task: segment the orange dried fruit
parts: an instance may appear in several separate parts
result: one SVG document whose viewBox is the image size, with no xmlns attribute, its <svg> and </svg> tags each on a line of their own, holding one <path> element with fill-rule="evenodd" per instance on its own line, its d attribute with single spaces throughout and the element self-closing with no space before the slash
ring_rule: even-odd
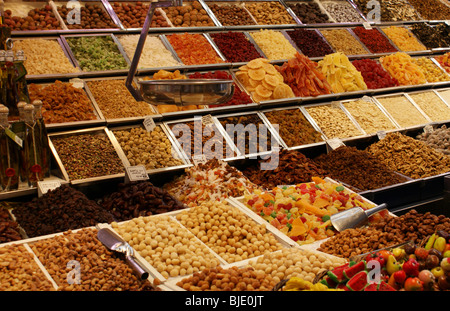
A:
<svg viewBox="0 0 450 311">
<path fill-rule="evenodd" d="M 264 77 L 266 74 L 264 70 L 265 69 L 250 69 L 248 72 L 250 78 L 256 80 L 260 81 L 260 80 L 264 79 Z"/>
<path fill-rule="evenodd" d="M 279 83 L 280 85 L 280 80 L 276 75 L 268 74 L 264 76 L 264 82 L 265 82 L 270 85 L 274 87 L 276 87 Z"/>
<path fill-rule="evenodd" d="M 272 95 L 272 91 L 268 89 L 267 89 L 262 85 L 258 85 L 255 89 L 255 93 L 262 97 L 267 98 L 268 98 Z"/>
</svg>

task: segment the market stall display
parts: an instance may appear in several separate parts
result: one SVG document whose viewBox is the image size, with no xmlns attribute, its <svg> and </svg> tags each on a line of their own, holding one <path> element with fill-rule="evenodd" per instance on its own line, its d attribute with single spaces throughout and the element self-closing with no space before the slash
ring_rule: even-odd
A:
<svg viewBox="0 0 450 311">
<path fill-rule="evenodd" d="M 445 155 L 428 146 L 423 142 L 397 132 L 392 133 L 388 133 L 384 139 L 370 145 L 366 150 L 381 160 L 387 166 L 391 169 L 411 178 L 421 178 L 450 172 L 450 159 Z"/>
<path fill-rule="evenodd" d="M 381 105 L 390 115 L 400 127 L 406 128 L 425 124 L 429 122 L 429 120 L 419 109 L 405 96 L 401 94 L 394 96 L 384 96 L 376 97 L 376 99 Z"/>
<path fill-rule="evenodd" d="M 79 65 L 82 71 L 97 71 L 118 70 L 127 69 L 128 65 L 112 36 L 108 35 L 99 35 L 95 36 L 66 36 L 65 39 L 76 61 Z"/>
<path fill-rule="evenodd" d="M 423 132 L 416 136 L 416 140 L 417 139 L 424 142 L 431 147 L 444 154 L 450 155 L 450 151 L 449 136 L 450 130 L 445 124 L 440 127 L 435 128 L 430 132 Z"/>
<path fill-rule="evenodd" d="M 75 87 L 71 82 L 67 83 L 56 80 L 55 82 L 48 85 L 35 84 L 31 83 L 28 87 L 30 99 L 32 101 L 37 100 L 41 100 L 43 104 L 43 117 L 46 124 L 48 124 L 94 120 L 99 119 L 90 99 L 83 88 Z"/>
<path fill-rule="evenodd" d="M 56 7 L 57 11 L 61 17 L 65 24 L 68 29 L 116 29 L 119 27 L 114 23 L 109 14 L 104 8 L 104 6 L 100 3 L 87 3 L 83 5 L 80 5 L 80 12 L 79 21 L 74 21 L 70 20 L 71 15 L 70 13 L 73 8 L 67 7 L 66 3 Z"/>
<path fill-rule="evenodd" d="M 354 147 L 348 146 L 342 146 L 325 154 L 325 153 L 313 159 L 319 167 L 329 172 L 328 176 L 334 179 L 345 183 L 361 191 L 381 188 L 401 183 L 407 181 L 407 178 L 396 173 L 374 156 L 363 150 L 359 150 Z"/>
<path fill-rule="evenodd" d="M 385 36 L 376 28 L 367 29 L 361 26 L 354 27 L 352 30 L 358 37 L 363 44 L 367 47 L 369 51 L 375 54 L 382 53 L 389 53 L 396 52 L 397 48 L 392 45 L 386 36 Z"/>
<path fill-rule="evenodd" d="M 15 53 L 21 50 L 26 55 L 25 66 L 28 75 L 68 74 L 80 72 L 80 69 L 72 64 L 69 57 L 65 53 L 61 43 L 55 39 L 34 38 L 30 39 L 20 39 L 14 41 L 13 49 Z"/>
<path fill-rule="evenodd" d="M 287 5 L 294 13 L 300 20 L 304 24 L 316 24 L 329 23 L 333 23 L 333 22 L 324 10 L 320 6 L 318 2 L 312 1 L 306 1 L 302 2 L 288 2 Z"/>
<path fill-rule="evenodd" d="M 344 28 L 339 29 L 335 29 L 329 28 L 331 29 L 321 29 L 319 30 L 321 33 L 336 52 L 340 52 L 348 56 L 355 55 L 365 55 L 369 53 L 365 47 L 359 42 L 357 38 L 355 38 L 349 30 Z"/>
<path fill-rule="evenodd" d="M 174 67 L 182 65 L 167 48 L 162 42 L 160 37 L 154 36 L 147 36 L 140 59 L 138 64 L 138 68 L 149 68 L 170 67 Z M 139 36 L 137 35 L 119 35 L 117 37 L 126 54 L 130 60 L 133 58 L 137 44 L 138 44 Z"/>
<path fill-rule="evenodd" d="M 435 0 L 430 1 L 418 0 L 409 0 L 409 2 L 417 11 L 423 19 L 428 20 L 448 20 L 450 16 L 450 7 L 441 1 Z"/>
<path fill-rule="evenodd" d="M 217 18 L 221 25 L 226 26 L 236 26 L 255 25 L 257 24 L 249 12 L 245 9 L 243 5 L 231 3 L 208 3 L 208 7 L 209 7 L 216 18 Z"/>
<path fill-rule="evenodd" d="M 36 2 L 38 3 L 7 2 L 4 6 L 4 22 L 14 31 L 25 31 L 32 30 L 30 31 L 43 30 L 59 30 L 63 29 L 59 19 L 57 18 L 53 9 L 47 2 L 42 3 Z"/>
<path fill-rule="evenodd" d="M 204 164 L 200 164 L 193 167 L 186 168 L 185 173 L 164 185 L 163 189 L 167 190 L 172 196 L 189 206 L 193 206 L 198 205 L 204 202 L 213 201 L 221 201 L 229 197 L 235 197 L 243 195 L 246 190 L 251 191 L 258 187 L 249 181 L 240 171 L 224 162 L 213 158 Z"/>
<path fill-rule="evenodd" d="M 418 13 L 410 3 L 406 0 L 384 0 L 379 2 L 380 8 L 380 22 L 399 21 L 415 21 L 421 19 Z M 371 17 L 372 17 L 371 11 L 374 7 L 370 1 L 366 0 L 355 0 L 354 2 L 357 6 L 359 10 L 363 13 L 366 18 Z"/>
<path fill-rule="evenodd" d="M 233 98 L 219 104 L 195 105 L 206 98 L 197 92 L 191 106 L 160 105 L 156 102 L 139 101 L 123 77 L 138 46 L 138 32 L 143 25 L 149 6 L 147 2 L 82 1 L 82 24 L 69 24 L 68 3 L 52 2 L 5 3 L 5 24 L 14 26 L 11 42 L 7 27 L 0 27 L 2 47 L 25 51 L 27 76 L 19 60 L 11 65 L 0 52 L 0 66 L 5 73 L 0 84 L 15 87 L 23 100 L 40 99 L 44 104 L 52 161 L 51 177 L 15 190 L 0 192 L 0 276 L 0 290 L 85 290 L 167 291 L 230 290 L 290 291 L 311 290 L 448 290 L 448 261 L 443 260 L 444 277 L 432 276 L 435 258 L 417 260 L 429 270 L 403 284 L 386 272 L 380 284 L 367 284 L 367 260 L 377 257 L 365 253 L 414 239 L 416 249 L 432 240 L 450 225 L 447 216 L 428 213 L 427 206 L 447 205 L 448 153 L 448 136 L 450 97 L 448 68 L 449 28 L 446 10 L 433 13 L 434 1 L 425 10 L 432 20 L 416 13 L 417 1 L 381 0 L 382 23 L 373 24 L 365 1 L 228 1 L 173 2 L 171 7 L 156 9 L 132 85 L 143 92 L 151 84 L 186 86 L 197 79 L 219 79 L 234 84 Z M 138 260 L 150 275 L 147 281 L 138 279 L 124 259 L 94 237 L 100 228 L 109 228 L 133 246 Z M 365 226 L 336 233 L 329 216 L 357 205 L 365 209 L 387 202 L 389 209 L 374 216 Z M 182 141 L 173 135 L 174 125 L 184 125 L 191 136 L 200 118 L 202 133 L 219 135 L 203 135 L 202 139 Z M 83 273 L 80 285 L 68 282 L 68 260 L 79 260 L 89 273 Z M 397 50 L 373 49 L 379 42 L 371 34 L 366 46 L 355 32 L 374 30 Z M 410 249 L 389 248 L 392 256 L 408 265 L 403 253 L 413 254 Z M 130 181 L 128 167 L 145 168 L 137 177 L 150 181 Z M 244 141 L 225 130 L 247 125 Z M 410 202 L 425 212 L 410 211 L 404 216 L 395 215 Z M 442 258 L 450 245 L 447 233 L 439 238 Z M 70 45 L 68 41 L 94 38 L 83 47 Z M 223 154 L 228 146 L 234 151 L 223 160 L 215 158 L 216 152 Z M 13 98 L 6 99 L 9 108 L 16 106 Z M 256 138 L 256 148 L 250 148 L 250 138 Z M 383 271 L 396 267 L 393 260 Z M 99 38 L 110 38 L 109 42 L 96 42 Z M 193 154 L 179 146 L 190 146 Z M 179 51 L 186 42 L 193 45 Z M 107 53 L 103 44 L 114 49 Z M 191 95 L 180 91 L 180 97 Z"/>
<path fill-rule="evenodd" d="M 127 158 L 131 166 L 142 165 L 148 170 L 152 170 L 176 166 L 184 165 L 183 161 L 177 154 L 168 136 L 163 129 L 161 125 L 156 125 L 154 129 L 150 131 L 141 126 L 113 130 L 113 133 Z"/>
<path fill-rule="evenodd" d="M 132 269 L 124 260 L 108 249 L 98 240 L 96 235 L 98 230 L 93 228 L 85 228 L 75 232 L 68 231 L 63 234 L 34 242 L 31 246 L 33 251 L 42 263 L 50 275 L 57 285 L 59 291 L 95 291 L 104 290 L 111 291 L 115 290 L 140 291 L 156 291 L 161 289 L 151 284 L 149 280 L 143 280 L 139 279 Z M 67 263 L 71 260 L 76 260 L 83 263 L 86 270 L 80 277 L 80 282 L 67 282 Z M 102 261 L 102 268 L 99 268 L 98 261 Z M 114 271 L 114 274 L 107 271 Z M 59 256 L 54 256 L 54 254 L 59 254 Z"/>
<path fill-rule="evenodd" d="M 427 49 L 423 44 L 419 42 L 415 36 L 411 33 L 409 29 L 401 26 L 390 26 L 385 28 L 381 28 L 385 35 L 398 47 L 400 51 L 422 51 Z"/>
<path fill-rule="evenodd" d="M 125 79 L 120 78 L 118 79 L 98 79 L 86 80 L 86 84 L 104 118 L 109 120 L 116 119 L 130 118 L 147 116 L 156 114 L 151 105 L 143 101 L 136 101 L 125 86 Z"/>
<path fill-rule="evenodd" d="M 343 210 L 356 206 L 366 209 L 373 207 L 374 205 L 366 201 L 359 195 L 345 188 L 342 184 L 329 181 L 317 177 L 313 177 L 311 182 L 288 186 L 276 187 L 269 191 L 256 190 L 244 195 L 243 204 L 267 221 L 300 245 L 304 245 L 325 239 L 335 234 L 334 229 L 331 225 L 329 216 Z M 381 213 L 377 216 L 381 217 Z"/>
<path fill-rule="evenodd" d="M 316 143 L 323 141 L 323 138 L 321 134 L 311 123 L 299 109 L 284 109 L 280 110 L 273 110 L 264 112 L 265 117 L 267 118 L 272 125 L 278 125 L 278 131 L 279 135 L 285 144 L 290 147 L 305 145 Z"/>
<path fill-rule="evenodd" d="M 248 1 L 250 2 L 245 2 L 245 6 L 259 25 L 276 25 L 293 24 L 297 24 L 293 18 L 282 4 L 278 1 Z"/>
<path fill-rule="evenodd" d="M 257 163 L 254 165 L 250 165 L 241 171 L 249 180 L 265 189 L 269 190 L 281 185 L 292 185 L 310 181 L 314 176 L 324 177 L 328 176 L 328 172 L 317 165 L 298 150 L 287 150 L 283 149 L 278 156 L 278 161 L 270 166 L 271 162 L 267 160 L 261 160 L 257 162 L 265 162 L 270 169 L 264 170 L 261 169 L 261 163 Z"/>
<path fill-rule="evenodd" d="M 436 56 L 435 58 L 438 62 L 444 69 L 447 73 L 450 73 L 450 52 L 448 52 L 442 55 Z"/>
<path fill-rule="evenodd" d="M 364 98 L 355 100 L 351 100 L 342 102 L 343 107 L 346 109 L 359 125 L 367 134 L 372 134 L 376 133 L 380 131 L 389 131 L 394 130 L 398 127 L 395 124 L 387 114 L 383 112 L 371 98 Z"/>
<path fill-rule="evenodd" d="M 53 190 L 49 191 L 40 197 L 34 198 L 30 201 L 14 206 L 12 212 L 16 220 L 24 230 L 27 237 L 37 237 L 77 229 L 93 226 L 99 223 L 109 223 L 114 220 L 113 216 L 94 201 L 90 199 L 83 193 L 69 185 L 65 184 Z"/>
</svg>

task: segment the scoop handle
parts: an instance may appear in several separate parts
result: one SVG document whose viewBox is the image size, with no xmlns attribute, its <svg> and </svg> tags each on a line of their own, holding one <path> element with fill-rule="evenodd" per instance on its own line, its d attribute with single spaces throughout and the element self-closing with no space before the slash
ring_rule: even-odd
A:
<svg viewBox="0 0 450 311">
<path fill-rule="evenodd" d="M 375 207 L 365 210 L 367 217 L 369 217 L 376 213 L 385 209 L 387 209 L 387 205 L 386 202 Z"/>
<path fill-rule="evenodd" d="M 146 270 L 143 269 L 135 259 L 134 257 L 130 256 L 126 256 L 126 260 L 128 264 L 132 267 L 135 272 L 140 278 L 142 280 L 144 280 L 148 278 L 149 274 Z"/>
</svg>

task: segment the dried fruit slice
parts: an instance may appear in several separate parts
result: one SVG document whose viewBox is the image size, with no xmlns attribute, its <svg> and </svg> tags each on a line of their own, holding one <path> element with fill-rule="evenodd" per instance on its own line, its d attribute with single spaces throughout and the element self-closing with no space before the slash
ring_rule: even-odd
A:
<svg viewBox="0 0 450 311">
<path fill-rule="evenodd" d="M 240 66 L 238 69 L 241 71 L 248 71 L 250 68 L 246 65 L 242 65 L 244 66 Z"/>
<path fill-rule="evenodd" d="M 261 81 L 265 77 L 266 73 L 265 73 L 264 69 L 250 69 L 248 72 L 250 78 L 254 79 L 255 80 Z"/>
<path fill-rule="evenodd" d="M 264 63 L 262 67 L 265 71 L 266 73 L 271 74 L 273 75 L 277 73 L 277 71 L 273 65 L 269 63 Z"/>
<path fill-rule="evenodd" d="M 249 85 L 250 83 L 249 81 L 250 79 L 247 73 L 248 72 L 242 71 L 238 71 L 240 72 L 236 72 L 236 76 L 237 78 L 245 87 Z"/>
<path fill-rule="evenodd" d="M 249 80 L 249 84 L 250 86 L 256 88 L 259 84 L 260 86 L 261 81 L 255 80 L 251 78 Z"/>
<path fill-rule="evenodd" d="M 268 84 L 265 80 L 262 80 L 261 83 L 261 85 L 265 87 L 267 89 L 273 91 L 275 89 L 276 85 L 275 86 L 273 85 Z"/>
<path fill-rule="evenodd" d="M 259 102 L 264 101 L 271 100 L 269 96 L 269 98 L 259 96 L 256 92 L 257 91 L 253 91 L 252 93 L 251 91 L 251 95 L 253 99 L 255 102 Z"/>
<path fill-rule="evenodd" d="M 261 58 L 256 58 L 258 59 L 255 59 L 251 61 L 247 64 L 248 68 L 253 69 L 257 69 L 262 68 L 262 67 L 264 63 Z"/>
<path fill-rule="evenodd" d="M 279 79 L 276 75 L 268 74 L 264 76 L 264 82 L 275 87 L 279 84 L 280 84 L 280 80 Z"/>
<path fill-rule="evenodd" d="M 266 89 L 263 85 L 259 84 L 255 89 L 255 91 L 259 96 L 263 97 L 268 98 L 272 95 L 272 91 L 268 89 Z"/>
<path fill-rule="evenodd" d="M 287 85 L 283 83 L 284 84 L 280 84 L 274 89 L 273 94 L 273 98 L 276 99 L 280 99 L 285 98 L 294 97 L 294 95 L 292 89 Z"/>
</svg>

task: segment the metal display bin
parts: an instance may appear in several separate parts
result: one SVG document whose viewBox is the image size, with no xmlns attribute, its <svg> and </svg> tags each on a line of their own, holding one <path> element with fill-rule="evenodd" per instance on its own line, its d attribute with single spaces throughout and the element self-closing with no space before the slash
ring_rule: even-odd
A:
<svg viewBox="0 0 450 311">
<path fill-rule="evenodd" d="M 56 160 L 60 170 L 62 171 L 65 180 L 70 181 L 74 185 L 82 184 L 86 186 L 91 183 L 95 183 L 103 181 L 107 181 L 113 179 L 118 179 L 122 180 L 125 175 L 125 166 L 127 163 L 127 158 L 123 153 L 116 139 L 112 134 L 108 128 L 104 127 L 95 127 L 97 128 L 92 128 L 54 133 L 49 134 L 50 143 L 50 147 Z M 124 172 L 115 174 L 95 177 L 91 177 L 79 179 L 71 179 L 68 174 L 64 164 L 58 154 L 57 150 L 53 144 L 52 139 L 59 137 L 64 137 L 76 135 L 82 135 L 80 134 L 100 135 L 107 138 L 110 143 L 115 150 L 124 168 Z"/>
<path fill-rule="evenodd" d="M 34 37 L 16 37 L 12 38 L 12 43 L 26 39 L 26 40 L 43 39 L 57 42 L 61 48 L 62 51 L 67 58 L 70 63 L 78 72 L 59 74 L 60 73 L 44 74 L 27 74 L 26 77 L 27 81 L 53 80 L 59 79 L 63 79 L 79 77 L 82 74 L 81 69 L 76 62 L 74 62 L 69 52 L 64 44 L 62 39 L 58 36 L 53 36 L 41 38 L 32 36 Z M 27 57 L 26 53 L 24 57 Z"/>
<path fill-rule="evenodd" d="M 71 29 L 67 26 L 70 24 L 68 20 L 64 20 L 61 16 L 61 19 L 64 25 L 64 33 L 75 33 L 106 32 L 117 31 L 122 30 L 118 20 L 117 16 L 111 14 L 109 9 L 110 5 L 108 1 L 78 1 L 77 5 L 81 8 L 85 8 L 87 4 L 92 5 L 97 5 L 110 19 L 113 24 L 115 24 L 115 27 L 105 28 L 100 28 L 90 29 L 86 28 L 78 29 Z M 67 2 L 63 2 L 57 0 L 55 1 L 51 1 L 54 8 L 58 13 L 60 17 L 58 9 L 65 5 L 69 4 Z"/>
<path fill-rule="evenodd" d="M 85 77 L 94 76 L 102 76 L 124 74 L 128 74 L 128 68 L 130 65 L 129 59 L 126 56 L 125 52 L 120 44 L 114 34 L 110 33 L 103 34 L 88 34 L 66 35 L 61 36 L 62 41 L 74 63 L 82 70 L 81 76 Z M 82 69 L 78 61 L 69 45 L 67 39 L 72 38 L 91 37 L 95 36 L 102 37 L 111 37 L 117 47 L 120 54 L 123 58 L 127 64 L 127 69 L 102 70 L 97 70 L 91 71 Z"/>
<path fill-rule="evenodd" d="M 64 22 L 59 14 L 56 9 L 52 0 L 48 1 L 30 1 L 24 2 L 8 1 L 2 1 L 4 4 L 4 10 L 11 10 L 13 16 L 18 16 L 23 18 L 27 16 L 28 12 L 21 12 L 17 13 L 18 9 L 15 5 L 26 5 L 30 10 L 43 8 L 44 6 L 48 5 L 51 7 L 51 11 L 59 22 L 61 30 L 56 29 L 48 30 L 12 30 L 11 33 L 13 35 L 33 35 L 37 34 L 39 35 L 56 34 L 62 30 L 66 30 L 67 28 Z M 23 14 L 19 13 L 25 13 Z"/>
<path fill-rule="evenodd" d="M 104 119 L 107 125 L 113 125 L 127 123 L 142 122 L 147 116 L 128 117 L 122 118 L 106 118 L 103 113 L 101 108 L 99 107 L 96 99 L 89 88 L 89 87 L 86 87 L 86 91 L 92 100 L 92 101 L 96 106 L 102 119 Z M 87 86 L 87 82 L 97 81 L 112 80 L 123 80 L 125 84 L 126 77 L 120 76 L 116 77 L 92 78 L 87 78 L 83 80 L 86 86 Z M 153 113 L 151 117 L 155 118 L 162 117 L 158 113 L 153 105 L 147 103 L 147 104 Z"/>
<path fill-rule="evenodd" d="M 293 13 L 296 17 L 301 25 L 314 25 L 314 27 L 320 27 L 333 26 L 337 23 L 336 21 L 323 6 L 321 2 L 316 0 L 291 1 L 287 1 L 282 0 L 286 6 L 291 9 Z M 321 12 L 327 16 L 330 22 L 328 23 L 307 23 L 302 21 L 300 17 L 296 14 L 292 7 L 296 5 L 297 4 L 309 4 L 307 3 L 312 3 L 316 4 L 319 8 Z"/>
<path fill-rule="evenodd" d="M 334 107 L 339 110 L 343 112 L 350 122 L 354 127 L 355 130 L 361 134 L 356 136 L 350 137 L 338 137 L 344 142 L 350 139 L 355 139 L 355 138 L 367 136 L 365 132 L 354 119 L 345 109 L 344 111 L 339 103 L 340 102 L 331 102 L 333 103 L 328 103 L 310 104 L 302 106 L 304 110 L 304 114 L 309 116 L 308 117 L 312 120 L 314 120 L 315 124 L 321 129 L 321 131 L 327 139 L 328 140 L 333 139 L 333 137 L 328 137 L 328 136 L 325 131 L 321 128 L 320 124 L 311 115 L 308 111 L 308 109 L 323 106 L 327 106 Z"/>
<path fill-rule="evenodd" d="M 174 154 L 174 157 L 182 161 L 182 165 L 172 166 L 167 166 L 162 168 L 150 169 L 146 169 L 148 175 L 154 175 L 160 173 L 165 173 L 171 171 L 176 171 L 183 170 L 188 167 L 192 166 L 192 165 L 182 150 L 179 150 L 178 146 L 173 139 L 172 135 L 170 135 L 169 131 L 165 125 L 160 122 L 156 122 L 155 126 L 160 128 L 163 132 L 170 143 L 172 148 L 172 154 Z M 122 130 L 130 130 L 137 127 L 144 128 L 142 124 L 140 125 L 129 125 L 117 126 L 109 128 L 110 131 L 117 142 L 117 138 L 114 132 Z M 120 148 L 122 152 L 126 157 L 125 166 L 127 167 L 131 165 L 125 151 L 123 149 L 118 142 Z"/>
<path fill-rule="evenodd" d="M 194 117 L 179 120 L 167 121 L 163 123 L 167 130 L 171 138 L 178 150 L 182 153 L 185 158 L 194 163 L 194 158 L 197 154 L 194 154 L 194 150 L 191 150 L 191 154 L 187 154 L 182 143 L 178 139 L 173 131 L 172 126 L 179 124 L 184 124 L 194 122 L 202 122 L 202 118 Z M 233 161 L 238 160 L 243 158 L 243 156 L 237 148 L 234 143 L 229 137 L 226 133 L 224 129 L 219 122 L 216 117 L 212 116 L 212 124 L 217 130 L 218 133 L 212 137 L 219 135 L 223 138 L 223 143 L 227 145 L 226 151 L 228 154 L 231 150 L 234 153 L 231 157 L 227 154 L 222 156 L 224 161 Z M 189 148 L 192 148 L 192 140 L 191 138 Z M 206 155 L 204 159 L 208 159 Z M 202 130 L 202 137 L 203 135 L 203 128 Z M 190 135 L 193 134 L 191 130 Z M 202 150 L 204 146 L 202 143 Z"/>
<path fill-rule="evenodd" d="M 288 150 L 298 149 L 298 147 L 306 148 L 324 144 L 326 140 L 326 137 L 321 130 L 317 125 L 314 120 L 312 120 L 310 116 L 304 113 L 304 109 L 301 107 L 290 107 L 288 108 L 276 108 L 263 110 L 260 112 L 262 117 L 271 128 L 275 131 L 273 122 L 272 124 L 266 115 L 266 114 L 274 111 L 297 110 L 304 116 L 306 120 L 312 127 L 315 130 L 321 135 L 322 141 L 314 143 L 306 144 L 298 146 L 289 146 L 283 139 L 279 132 L 277 133 L 278 139 L 281 143 L 282 147 Z"/>
<path fill-rule="evenodd" d="M 343 30 L 348 32 L 351 36 L 351 37 L 355 39 L 357 43 L 361 45 L 362 48 L 366 50 L 366 54 L 346 55 L 349 59 L 362 58 L 371 58 L 375 57 L 375 55 L 369 51 L 356 35 L 352 32 L 350 28 L 344 27 L 332 27 L 334 28 L 318 29 L 325 41 L 336 51 L 337 51 L 335 47 L 327 40 L 323 33 L 323 31 L 330 30 Z"/>
<path fill-rule="evenodd" d="M 218 27 L 221 27 L 225 29 L 253 29 L 258 28 L 260 27 L 252 14 L 247 9 L 242 1 L 221 1 L 211 0 L 213 1 L 206 0 L 202 0 L 211 12 L 212 16 L 214 16 L 214 17 L 217 22 Z M 214 13 L 211 8 L 214 4 L 220 7 L 223 6 L 229 6 L 241 8 L 243 11 L 247 13 L 249 17 L 253 22 L 255 24 L 249 25 L 231 26 L 227 25 L 223 25 L 218 17 Z"/>
<path fill-rule="evenodd" d="M 85 127 L 96 126 L 103 126 L 106 122 L 88 88 L 84 80 L 78 79 L 73 79 L 62 83 L 70 83 L 76 88 L 83 89 L 84 93 L 89 100 L 92 106 L 92 111 L 96 118 L 95 120 L 84 120 L 67 122 L 57 123 L 46 123 L 46 128 L 50 131 L 69 129 Z M 36 83 L 36 85 L 45 87 L 53 84 L 43 83 Z M 66 102 L 65 105 L 70 105 L 70 102 Z"/>
<path fill-rule="evenodd" d="M 256 111 L 251 112 L 233 113 L 222 115 L 216 116 L 215 118 L 227 138 L 233 145 L 238 150 L 239 154 L 247 158 L 255 158 L 259 156 L 269 156 L 274 152 L 278 152 L 277 148 L 278 149 L 284 146 L 280 143 L 278 134 L 274 130 L 266 121 L 264 117 L 262 117 L 260 112 Z M 244 151 L 244 155 L 235 142 L 236 137 L 233 132 L 234 137 L 230 137 L 227 131 L 226 126 L 224 127 L 220 121 L 220 119 L 231 117 L 237 117 L 244 116 L 247 115 L 256 115 L 259 120 L 261 121 L 260 125 L 264 126 L 267 130 L 267 140 L 268 142 L 270 137 L 271 146 L 265 151 L 257 151 L 256 153 L 250 152 L 253 151 L 249 149 L 249 154 Z M 259 136 L 256 148 L 259 149 Z M 260 129 L 257 129 L 258 134 Z M 246 139 L 244 136 L 244 143 Z"/>
<path fill-rule="evenodd" d="M 177 68 L 180 69 L 184 69 L 188 70 L 191 69 L 195 70 L 200 69 L 205 69 L 203 70 L 218 68 L 226 68 L 230 67 L 230 64 L 225 58 L 215 44 L 210 37 L 205 34 L 207 33 L 200 33 L 200 35 L 204 37 L 217 55 L 222 61 L 221 63 L 209 64 L 196 64 L 190 65 L 184 64 L 182 60 L 178 55 L 178 54 L 176 50 L 170 43 L 167 37 L 171 35 L 172 34 L 165 34 L 161 35 L 162 40 L 167 42 L 177 57 L 183 63 L 182 68 Z M 189 33 L 192 34 L 196 34 L 194 33 Z"/>
</svg>

